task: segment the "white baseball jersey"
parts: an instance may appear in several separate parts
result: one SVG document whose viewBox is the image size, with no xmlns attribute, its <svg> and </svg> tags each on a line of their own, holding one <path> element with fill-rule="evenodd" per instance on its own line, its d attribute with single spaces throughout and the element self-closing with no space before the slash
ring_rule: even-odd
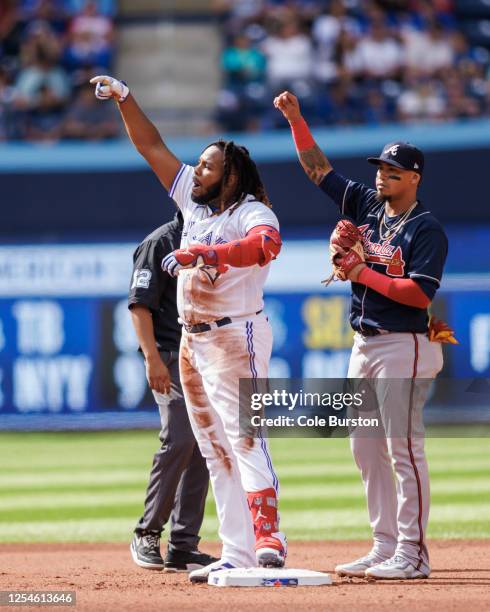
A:
<svg viewBox="0 0 490 612">
<path fill-rule="evenodd" d="M 233 318 L 247 316 L 263 309 L 263 287 L 268 275 L 270 263 L 261 268 L 258 264 L 242 268 L 230 267 L 224 274 L 218 274 L 215 267 L 206 266 L 179 271 L 177 287 L 177 305 L 180 318 L 187 324 L 194 324 L 214 321 L 228 316 Z M 195 203 L 191 198 L 194 168 L 183 163 L 168 193 L 181 210 L 184 218 L 181 248 L 194 244 L 217 245 L 244 238 L 252 228 L 261 225 L 267 225 L 279 230 L 279 224 L 276 216 L 269 207 L 255 199 L 252 195 L 248 195 L 245 200 L 236 210 L 215 214 L 209 206 Z"/>
<path fill-rule="evenodd" d="M 180 318 L 189 325 L 230 317 L 232 322 L 197 334 L 183 330 L 180 352 L 180 374 L 190 422 L 201 452 L 207 463 L 220 521 L 219 534 L 223 544 L 221 559 L 237 567 L 252 567 L 256 565 L 254 524 L 245 493 L 260 493 L 267 490 L 279 490 L 266 439 L 261 435 L 251 440 L 240 436 L 239 380 L 245 378 L 254 380 L 267 378 L 272 345 L 271 327 L 264 313 L 255 314 L 263 308 L 263 286 L 267 277 L 269 265 L 262 267 L 254 265 L 242 268 L 230 267 L 222 274 L 218 274 L 215 267 L 207 266 L 179 271 L 177 287 L 177 302 Z M 278 228 L 277 218 L 267 206 L 250 196 L 235 210 L 214 214 L 210 207 L 192 202 L 193 168 L 183 164 L 169 192 L 183 213 L 184 223 L 181 247 L 195 244 L 217 245 L 244 238 L 251 229 L 261 224 Z M 274 532 L 273 536 L 280 542 L 284 550 L 286 546 L 282 532 Z"/>
</svg>

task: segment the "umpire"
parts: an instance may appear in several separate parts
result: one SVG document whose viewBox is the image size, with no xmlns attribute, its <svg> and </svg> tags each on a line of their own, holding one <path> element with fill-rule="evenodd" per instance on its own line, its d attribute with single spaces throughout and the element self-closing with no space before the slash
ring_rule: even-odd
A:
<svg viewBox="0 0 490 612">
<path fill-rule="evenodd" d="M 143 240 L 133 255 L 133 273 L 128 302 L 134 326 L 145 361 L 147 379 L 159 408 L 161 423 L 160 441 L 161 447 L 154 456 L 145 502 L 144 512 L 135 529 L 130 548 L 134 562 L 143 568 L 173 572 L 186 572 L 206 566 L 217 559 L 198 551 L 199 533 L 203 519 L 205 500 L 208 490 L 209 476 L 205 461 L 202 457 L 190 426 L 179 376 L 178 356 L 181 334 L 176 305 L 176 280 L 161 269 L 161 260 L 180 246 L 183 222 L 182 214 L 178 211 L 173 220 L 157 229 Z M 170 517 L 170 530 L 167 555 L 163 561 L 160 551 L 160 539 L 163 528 Z"/>
</svg>

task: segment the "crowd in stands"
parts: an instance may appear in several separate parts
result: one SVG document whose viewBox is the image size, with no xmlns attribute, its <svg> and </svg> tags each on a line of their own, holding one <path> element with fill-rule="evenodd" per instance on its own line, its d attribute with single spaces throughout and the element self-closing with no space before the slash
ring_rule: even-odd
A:
<svg viewBox="0 0 490 612">
<path fill-rule="evenodd" d="M 286 88 L 299 96 L 305 117 L 313 125 L 376 125 L 393 121 L 437 121 L 488 116 L 490 112 L 490 30 L 487 45 L 474 44 L 464 33 L 454 6 L 461 0 L 211 0 L 210 4 L 221 22 L 225 41 L 222 56 L 223 86 L 218 95 L 216 121 L 226 131 L 254 131 L 284 127 L 282 118 L 272 106 L 273 97 Z M 115 51 L 114 18 L 117 0 L 0 0 L 0 140 L 57 141 L 61 139 L 102 140 L 120 135 L 120 126 L 113 105 L 98 103 L 88 82 L 91 75 L 111 72 Z"/>
<path fill-rule="evenodd" d="M 412 122 L 416 121 L 462 119 L 488 115 L 490 110 L 489 51 L 486 47 L 471 45 L 461 30 L 452 0 L 337 0 L 315 1 L 217 0 L 214 5 L 222 13 L 226 43 L 221 59 L 224 76 L 224 87 L 219 95 L 217 119 L 225 129 L 237 131 L 283 128 L 282 118 L 271 106 L 271 99 L 286 88 L 299 96 L 305 115 L 312 125 L 380 124 L 392 121 Z"/>
<path fill-rule="evenodd" d="M 0 0 L 0 140 L 17 140 L 56 141 L 63 139 L 101 140 L 118 135 L 119 127 L 113 105 L 99 105 L 87 80 L 95 74 L 110 71 L 114 50 L 113 16 L 115 8 L 113 0 Z"/>
</svg>

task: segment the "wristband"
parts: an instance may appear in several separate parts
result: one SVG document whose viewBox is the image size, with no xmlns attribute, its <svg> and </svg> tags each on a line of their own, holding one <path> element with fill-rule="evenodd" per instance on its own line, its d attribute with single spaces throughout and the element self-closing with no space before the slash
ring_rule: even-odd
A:
<svg viewBox="0 0 490 612">
<path fill-rule="evenodd" d="M 290 124 L 293 138 L 298 152 L 304 151 L 310 149 L 314 147 L 315 143 L 308 126 L 306 122 L 302 116 L 300 119 Z"/>
</svg>

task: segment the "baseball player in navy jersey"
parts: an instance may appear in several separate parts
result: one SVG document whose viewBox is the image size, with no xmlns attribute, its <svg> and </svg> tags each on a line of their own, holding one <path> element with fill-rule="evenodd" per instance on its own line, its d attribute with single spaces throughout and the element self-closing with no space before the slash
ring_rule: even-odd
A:
<svg viewBox="0 0 490 612">
<path fill-rule="evenodd" d="M 371 550 L 365 557 L 336 567 L 339 575 L 391 579 L 426 578 L 430 572 L 426 535 L 429 510 L 429 478 L 424 449 L 422 412 L 429 386 L 422 383 L 436 377 L 443 364 L 441 343 L 429 341 L 427 309 L 440 285 L 447 249 L 447 238 L 440 224 L 417 198 L 417 189 L 423 173 L 424 159 L 422 152 L 409 143 L 396 142 L 386 145 L 380 156 L 367 159 L 377 167 L 376 189 L 347 179 L 336 172 L 315 142 L 301 114 L 297 97 L 284 91 L 273 102 L 289 122 L 301 164 L 309 178 L 336 203 L 341 214 L 350 217 L 355 223 L 362 245 L 361 251 L 338 248 L 334 261 L 348 280 L 353 281 L 350 321 L 355 333 L 348 373 L 348 378 L 385 379 L 376 381 L 376 394 L 381 417 L 378 431 L 364 436 L 351 436 L 351 448 L 364 482 L 374 542 Z M 401 413 L 408 417 L 403 435 L 397 429 Z"/>
<path fill-rule="evenodd" d="M 278 220 L 272 210 L 256 167 L 247 150 L 231 142 L 216 141 L 203 150 L 195 167 L 184 164 L 166 147 L 155 127 L 140 109 L 125 83 L 108 76 L 93 77 L 98 99 L 116 99 L 129 136 L 138 151 L 143 155 L 181 211 L 184 219 L 181 247 L 165 257 L 161 265 L 170 275 L 177 276 L 177 306 L 183 329 L 180 351 L 180 374 L 190 421 L 201 451 L 206 460 L 216 502 L 223 548 L 220 560 L 190 574 L 191 582 L 206 582 L 211 571 L 233 567 L 284 566 L 287 540 L 279 529 L 278 507 L 278 481 L 273 468 L 266 439 L 260 436 L 256 438 L 241 436 L 239 425 L 239 378 L 266 378 L 272 347 L 271 327 L 263 311 L 263 287 L 272 260 L 276 258 L 281 248 Z"/>
</svg>

